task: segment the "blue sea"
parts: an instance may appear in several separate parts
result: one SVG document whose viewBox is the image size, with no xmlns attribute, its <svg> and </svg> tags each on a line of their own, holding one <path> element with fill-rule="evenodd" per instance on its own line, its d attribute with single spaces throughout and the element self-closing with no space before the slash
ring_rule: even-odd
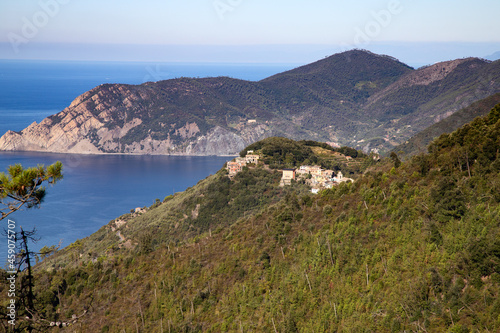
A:
<svg viewBox="0 0 500 333">
<path fill-rule="evenodd" d="M 40 209 L 23 210 L 8 216 L 19 226 L 26 230 L 36 227 L 40 241 L 31 247 L 36 251 L 44 246 L 56 245 L 60 243 L 63 247 L 96 231 L 111 220 L 137 207 L 151 206 L 155 200 L 195 185 L 198 181 L 219 170 L 232 157 L 190 157 L 168 156 L 83 155 L 19 152 L 0 152 L 0 171 L 5 171 L 9 165 L 20 163 L 24 166 L 48 165 L 60 160 L 64 166 L 64 179 L 55 185 L 47 187 L 47 195 Z M 40 122 L 43 118 L 63 110 L 79 95 L 102 83 L 116 83 L 137 84 L 180 77 L 203 77 L 226 76 L 247 80 L 256 81 L 298 66 L 291 64 L 220 64 L 92 62 L 72 62 L 0 60 L 0 136 L 8 130 L 20 131 L 34 121 Z M 7 253 L 7 242 L 5 236 L 0 236 L 0 267 Z M 2 230 L 7 225 L 2 220 Z"/>
</svg>

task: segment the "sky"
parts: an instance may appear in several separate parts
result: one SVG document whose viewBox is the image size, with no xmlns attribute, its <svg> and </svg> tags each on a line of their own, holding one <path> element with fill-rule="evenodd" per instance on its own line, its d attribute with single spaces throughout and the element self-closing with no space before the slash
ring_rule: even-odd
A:
<svg viewBox="0 0 500 333">
<path fill-rule="evenodd" d="M 100 60 L 105 61 L 221 62 L 295 63 L 312 61 L 335 53 L 354 48 L 366 49 L 394 56 L 407 63 L 424 64 L 470 56 L 485 57 L 500 50 L 500 29 L 497 23 L 500 1 L 496 0 L 373 0 L 302 0 L 120 0 L 0 0 L 0 59 Z"/>
</svg>

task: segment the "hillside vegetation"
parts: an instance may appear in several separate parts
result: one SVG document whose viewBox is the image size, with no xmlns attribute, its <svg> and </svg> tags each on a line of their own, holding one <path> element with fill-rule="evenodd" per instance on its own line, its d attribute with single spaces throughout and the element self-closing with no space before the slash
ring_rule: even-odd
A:
<svg viewBox="0 0 500 333">
<path fill-rule="evenodd" d="M 223 170 L 182 194 L 170 198 L 127 222 L 130 237 L 150 232 L 150 243 L 133 239 L 138 244 L 127 249 L 110 230 L 111 224 L 81 243 L 85 247 L 83 251 L 75 245 L 45 260 L 36 273 L 38 305 L 46 316 L 56 319 L 79 313 L 90 303 L 90 311 L 68 330 L 72 332 L 430 332 L 496 332 L 500 330 L 500 131 L 500 104 L 486 116 L 478 118 L 450 134 L 443 134 L 430 145 L 428 154 L 418 155 L 403 163 L 395 163 L 397 158 L 383 160 L 371 166 L 353 184 L 346 183 L 312 196 L 299 182 L 279 190 L 275 185 L 278 178 L 270 168 L 245 169 L 240 179 L 227 183 L 235 195 L 262 193 L 263 203 L 245 206 L 239 214 L 210 198 L 225 189 L 211 187 L 226 181 Z M 188 210 L 200 203 L 198 219 L 204 201 L 214 208 L 205 215 L 215 218 L 196 226 L 195 215 L 178 217 L 180 239 L 164 238 L 165 227 L 154 229 L 150 224 L 155 214 L 173 214 L 185 204 Z M 114 235 L 114 247 L 88 254 L 91 249 L 101 246 L 95 235 L 101 235 L 103 241 Z M 299 152 L 307 156 L 307 146 Z"/>
</svg>

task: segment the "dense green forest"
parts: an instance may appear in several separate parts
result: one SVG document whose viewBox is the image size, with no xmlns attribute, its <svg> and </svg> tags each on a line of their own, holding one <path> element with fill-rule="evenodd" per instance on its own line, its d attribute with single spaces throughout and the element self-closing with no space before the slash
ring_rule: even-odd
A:
<svg viewBox="0 0 500 333">
<path fill-rule="evenodd" d="M 133 212 L 111 222 L 89 238 L 81 240 L 43 261 L 36 271 L 36 305 L 41 317 L 56 321 L 76 315 L 80 318 L 65 331 L 72 332 L 494 332 L 500 331 L 500 120 L 500 104 L 486 116 L 478 118 L 450 134 L 444 134 L 432 142 L 428 151 L 402 163 L 396 157 L 375 161 L 372 157 L 358 156 L 361 174 L 354 183 L 345 183 L 313 196 L 300 181 L 284 188 L 278 188 L 279 171 L 261 165 L 249 168 L 230 181 L 224 169 L 184 192 L 158 202 L 141 213 Z M 261 152 L 270 147 L 264 158 L 277 161 L 292 155 L 296 166 L 313 156 L 325 158 L 329 149 L 319 144 L 282 141 L 274 138 L 251 147 Z M 128 242 L 117 236 L 117 229 Z M 283 153 L 275 148 L 282 145 Z"/>
<path fill-rule="evenodd" d="M 257 142 L 250 145 L 241 152 L 240 156 L 245 156 L 250 151 L 257 151 L 262 157 L 261 161 L 272 169 L 294 168 L 303 165 L 319 165 L 324 168 L 337 171 L 340 170 L 347 174 L 356 174 L 372 162 L 373 158 L 369 159 L 367 155 L 355 149 L 348 147 L 333 148 L 329 144 L 308 140 L 296 141 L 281 137 L 272 137 Z M 359 158 L 353 163 L 346 163 L 346 156 L 352 158 Z M 363 162 L 361 168 L 353 167 L 361 161 Z"/>
</svg>

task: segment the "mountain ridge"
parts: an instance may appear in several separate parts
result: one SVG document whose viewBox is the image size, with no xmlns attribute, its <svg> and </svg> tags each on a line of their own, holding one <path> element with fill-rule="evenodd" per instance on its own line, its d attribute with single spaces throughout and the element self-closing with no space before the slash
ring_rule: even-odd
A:
<svg viewBox="0 0 500 333">
<path fill-rule="evenodd" d="M 388 151 L 423 129 L 480 99 L 500 91 L 500 62 L 488 62 L 475 58 L 460 59 L 441 63 L 415 70 L 391 57 L 354 49 L 254 82 L 223 77 L 195 79 L 181 78 L 135 85 L 113 84 L 101 85 L 79 96 L 63 111 L 27 128 L 20 132 L 9 131 L 0 138 L 0 150 L 26 150 L 98 154 L 113 153 L 198 155 L 234 155 L 251 143 L 272 136 L 283 136 L 298 140 L 305 139 L 334 142 L 365 150 Z"/>
<path fill-rule="evenodd" d="M 472 121 L 474 118 L 487 115 L 494 106 L 500 103 L 500 92 L 484 99 L 475 102 L 469 106 L 456 112 L 450 116 L 438 122 L 422 131 L 394 149 L 398 154 L 402 152 L 407 157 L 412 156 L 416 154 L 425 152 L 428 145 L 435 139 L 444 133 L 449 133 L 454 131 L 463 125 Z"/>
</svg>

